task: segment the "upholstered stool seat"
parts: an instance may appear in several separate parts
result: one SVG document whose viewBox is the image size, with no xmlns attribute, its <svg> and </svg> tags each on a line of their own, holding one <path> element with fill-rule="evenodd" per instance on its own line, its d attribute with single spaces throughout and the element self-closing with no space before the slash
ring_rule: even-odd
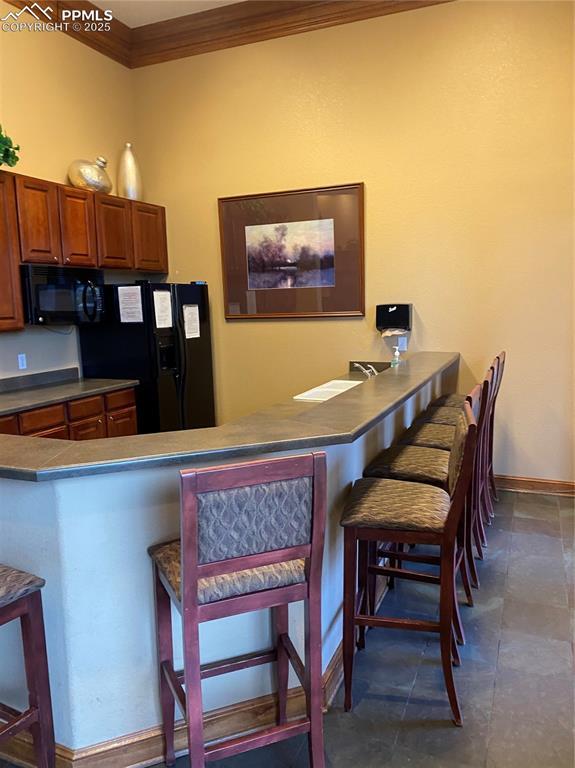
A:
<svg viewBox="0 0 575 768">
<path fill-rule="evenodd" d="M 388 479 L 364 478 L 355 482 L 340 522 L 343 527 L 397 529 L 401 530 L 442 532 L 446 521 L 450 506 L 450 497 L 447 492 L 434 486 L 413 482 Z"/>
<path fill-rule="evenodd" d="M 206 604 L 250 593 L 298 584 L 305 582 L 305 560 L 299 559 L 225 574 L 215 577 L 198 579 L 198 604 Z M 178 540 L 150 548 L 148 552 L 170 585 L 177 598 L 181 601 L 181 541 Z"/>
<path fill-rule="evenodd" d="M 40 589 L 45 585 L 45 581 L 37 576 L 0 564 L 0 608 L 27 596 Z"/>
<path fill-rule="evenodd" d="M 440 449 L 450 451 L 453 443 L 455 432 L 455 427 L 450 425 L 423 422 L 412 425 L 400 438 L 400 444 Z"/>
<path fill-rule="evenodd" d="M 367 466 L 363 473 L 363 477 L 390 478 L 400 480 L 427 483 L 446 490 L 448 486 L 449 452 L 437 449 L 407 445 L 397 445 L 383 451 Z"/>
<path fill-rule="evenodd" d="M 431 407 L 438 407 L 443 406 L 455 408 L 463 408 L 467 396 L 463 394 L 455 393 L 444 395 L 436 399 L 431 403 Z"/>
<path fill-rule="evenodd" d="M 430 406 L 417 420 L 418 423 L 432 423 L 449 425 L 455 427 L 457 424 L 459 414 L 461 409 L 445 406 L 433 407 L 435 406 Z"/>
</svg>

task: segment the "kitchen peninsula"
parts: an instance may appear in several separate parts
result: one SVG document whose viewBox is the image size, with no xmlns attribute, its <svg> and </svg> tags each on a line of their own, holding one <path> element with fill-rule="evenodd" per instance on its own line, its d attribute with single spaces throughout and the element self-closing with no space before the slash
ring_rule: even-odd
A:
<svg viewBox="0 0 575 768">
<path fill-rule="evenodd" d="M 68 444 L 56 440 L 0 435 L 0 561 L 45 577 L 44 601 L 48 651 L 52 679 L 56 740 L 65 754 L 86 758 L 86 765 L 108 766 L 134 763 L 113 760 L 127 745 L 144 765 L 160 758 L 151 568 L 146 549 L 152 544 L 179 535 L 179 469 L 314 450 L 326 450 L 328 471 L 328 510 L 323 575 L 323 668 L 338 677 L 338 651 L 341 633 L 342 553 L 339 514 L 348 489 L 377 451 L 390 444 L 432 398 L 455 389 L 460 355 L 456 353 L 421 352 L 370 379 L 356 372 L 344 376 L 363 383 L 321 404 L 289 400 L 220 427 Z M 222 685 L 221 677 L 208 680 L 204 689 L 209 738 L 219 737 L 234 729 L 253 727 L 254 707 L 230 709 L 230 705 L 270 694 L 274 674 L 266 667 L 241 671 Z M 233 653 L 248 653 L 270 635 L 268 616 L 262 612 L 201 625 L 205 663 Z M 23 690 L 23 669 L 14 665 L 0 667 L 0 698 L 14 706 L 24 705 L 15 692 Z M 0 658 L 19 658 L 17 628 L 11 627 L 0 638 Z M 301 646 L 304 622 L 298 606 L 290 613 L 290 625 Z M 259 724 L 266 722 L 266 706 L 257 714 Z"/>
</svg>

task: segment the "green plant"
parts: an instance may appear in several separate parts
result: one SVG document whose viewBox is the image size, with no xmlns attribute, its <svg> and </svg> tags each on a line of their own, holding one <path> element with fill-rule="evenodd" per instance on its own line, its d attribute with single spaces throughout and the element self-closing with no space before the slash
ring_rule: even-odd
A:
<svg viewBox="0 0 575 768">
<path fill-rule="evenodd" d="M 13 143 L 12 139 L 3 132 L 1 124 L 0 127 L 0 165 L 6 165 L 13 168 L 19 160 L 17 152 L 20 150 L 20 146 Z"/>
</svg>

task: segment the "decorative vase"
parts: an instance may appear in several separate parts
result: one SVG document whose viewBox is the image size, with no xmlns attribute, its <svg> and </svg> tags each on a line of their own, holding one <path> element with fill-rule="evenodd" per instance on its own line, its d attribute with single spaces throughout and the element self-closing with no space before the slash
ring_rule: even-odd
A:
<svg viewBox="0 0 575 768">
<path fill-rule="evenodd" d="M 106 158 L 99 156 L 95 162 L 84 160 L 76 160 L 70 166 L 68 172 L 68 177 L 71 184 L 78 188 L 86 189 L 107 194 L 112 190 L 112 183 L 106 170 L 107 162 Z"/>
<path fill-rule="evenodd" d="M 136 160 L 132 151 L 132 144 L 127 142 L 120 158 L 118 169 L 118 195 L 134 200 L 141 200 L 143 196 L 143 192 L 141 176 Z"/>
</svg>

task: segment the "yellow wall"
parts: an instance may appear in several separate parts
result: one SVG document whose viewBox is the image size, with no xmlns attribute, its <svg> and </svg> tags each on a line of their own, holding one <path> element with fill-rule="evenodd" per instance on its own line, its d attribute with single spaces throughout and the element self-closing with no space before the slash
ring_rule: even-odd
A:
<svg viewBox="0 0 575 768">
<path fill-rule="evenodd" d="M 0 123 L 8 135 L 21 145 L 20 161 L 14 171 L 65 183 L 70 162 L 78 158 L 94 159 L 100 153 L 108 159 L 111 178 L 115 184 L 117 160 L 125 142 L 133 136 L 133 105 L 132 72 L 60 32 L 0 32 Z M 76 329 L 56 333 L 45 328 L 27 329 L 16 333 L 0 334 L 0 378 L 18 375 L 17 354 L 23 352 L 27 354 L 28 373 L 79 366 Z M 0 1 L 0 18 L 15 8 Z"/>
<path fill-rule="evenodd" d="M 413 301 L 416 318 L 409 349 L 459 350 L 463 357 L 461 387 L 481 376 L 493 354 L 505 347 L 509 362 L 499 408 L 497 471 L 506 474 L 559 479 L 573 478 L 572 429 L 573 362 L 572 309 L 572 140 L 572 4 L 564 2 L 467 2 L 424 9 L 154 66 L 135 72 L 138 151 L 149 195 L 167 205 L 172 280 L 207 279 L 211 287 L 220 421 L 290 396 L 343 371 L 349 358 L 389 358 L 389 350 L 374 332 L 374 306 L 380 302 Z M 354 182 L 366 184 L 366 319 L 224 322 L 217 207 L 217 197 Z M 542 309 L 552 310 L 551 320 L 539 324 Z"/>
<path fill-rule="evenodd" d="M 19 171 L 63 181 L 70 160 L 105 153 L 113 163 L 125 140 L 133 136 L 149 200 L 167 204 L 172 280 L 208 279 L 211 293 L 219 420 L 224 421 L 282 399 L 344 371 L 349 358 L 389 358 L 389 350 L 374 331 L 375 303 L 413 301 L 416 318 L 409 349 L 459 350 L 462 354 L 462 388 L 481 376 L 492 355 L 503 346 L 510 356 L 499 408 L 497 471 L 506 474 L 559 479 L 573 479 L 572 426 L 573 422 L 572 57 L 572 4 L 567 2 L 468 2 L 449 4 L 176 61 L 131 72 L 61 34 L 0 34 L 0 120 L 24 146 Z M 224 322 L 217 211 L 217 197 L 359 181 L 366 184 L 366 319 Z M 555 312 L 552 322 L 537 323 L 543 307 Z"/>
<path fill-rule="evenodd" d="M 20 162 L 15 171 L 61 182 L 66 181 L 68 167 L 73 160 L 80 158 L 93 159 L 99 154 L 108 158 L 110 175 L 115 184 L 116 164 L 125 141 L 129 141 L 133 134 L 133 105 L 132 72 L 60 32 L 20 32 L 0 32 L 0 124 L 22 147 Z M 0 18 L 15 7 L 0 1 Z"/>
</svg>

